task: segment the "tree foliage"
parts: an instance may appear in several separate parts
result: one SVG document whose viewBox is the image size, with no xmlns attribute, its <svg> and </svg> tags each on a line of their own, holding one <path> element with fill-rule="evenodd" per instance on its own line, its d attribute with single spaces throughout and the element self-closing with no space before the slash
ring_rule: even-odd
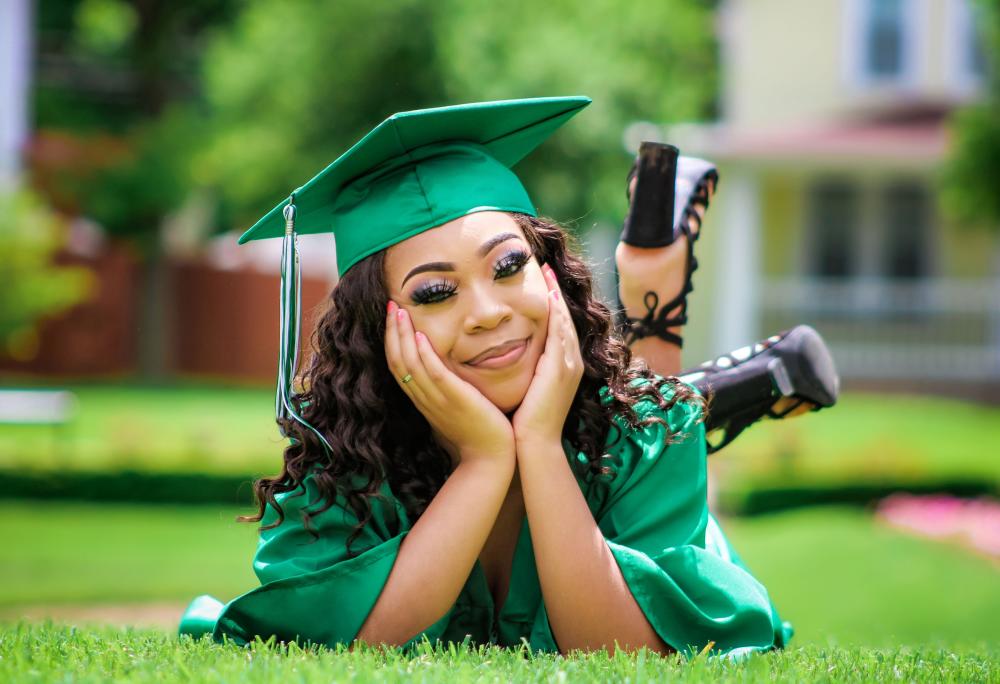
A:
<svg viewBox="0 0 1000 684">
<path fill-rule="evenodd" d="M 701 119 L 712 114 L 716 89 L 716 54 L 711 3 L 670 0 L 623 2 L 600 0 L 584 3 L 560 0 L 543 3 L 519 0 L 479 5 L 453 0 L 443 16 L 440 43 L 453 101 L 495 99 L 566 94 L 587 94 L 595 102 L 537 155 L 529 156 L 519 170 L 543 211 L 560 219 L 580 217 L 583 225 L 599 220 L 618 224 L 625 210 L 624 180 L 630 161 L 621 141 L 625 127 L 636 120 L 662 123 Z"/>
<path fill-rule="evenodd" d="M 431 106 L 442 101 L 444 95 L 432 32 L 435 4 L 411 0 L 375 4 L 366 0 L 341 0 L 335 3 L 316 3 L 305 0 L 260 0 L 250 3 L 236 21 L 209 49 L 205 61 L 205 95 L 211 122 L 211 138 L 195 165 L 196 180 L 215 187 L 227 211 L 228 221 L 245 227 L 328 163 L 388 113 L 403 109 Z"/>
<path fill-rule="evenodd" d="M 37 19 L 39 55 L 34 107 L 37 127 L 42 130 L 71 130 L 84 141 L 110 135 L 128 151 L 91 168 L 87 174 L 74 174 L 78 169 L 54 169 L 65 189 L 73 192 L 71 203 L 98 221 L 113 235 L 133 241 L 144 254 L 155 248 L 162 218 L 182 203 L 191 187 L 190 150 L 196 147 L 203 131 L 198 120 L 200 94 L 199 77 L 201 54 L 213 28 L 228 22 L 235 12 L 236 0 L 187 0 L 183 2 L 163 2 L 156 0 L 50 0 L 40 5 Z"/>
<path fill-rule="evenodd" d="M 305 0 L 254 0 L 206 52 L 204 84 L 213 137 L 194 166 L 197 180 L 218 187 L 233 224 L 246 227 L 392 112 L 471 101 L 571 94 L 589 94 L 595 101 L 578 119 L 518 167 L 541 211 L 557 218 L 618 221 L 624 209 L 623 179 L 629 163 L 621 143 L 624 126 L 637 119 L 661 122 L 700 118 L 711 112 L 715 90 L 715 56 L 711 3 L 669 0 L 622 3 L 600 0 L 583 5 L 561 0 L 541 4 L 520 0 L 484 4 L 445 0 L 434 3 L 400 0 L 386 4 L 362 0 L 316 3 Z"/>
<path fill-rule="evenodd" d="M 20 360 L 32 358 L 37 342 L 36 324 L 42 317 L 60 312 L 86 298 L 94 286 L 92 274 L 85 268 L 54 266 L 51 258 L 61 243 L 59 219 L 32 192 L 0 193 L 0 265 L 0 281 L 4 284 L 0 291 L 0 354 Z"/>
<path fill-rule="evenodd" d="M 1000 3 L 996 0 L 982 0 L 976 5 L 980 19 L 979 24 L 987 58 L 987 85 L 984 99 L 955 113 L 951 123 L 952 149 L 944 170 L 942 194 L 945 209 L 957 219 L 975 225 L 981 225 L 1000 231 L 1000 113 Z"/>
<path fill-rule="evenodd" d="M 36 106 L 40 125 L 88 130 L 102 122 L 125 141 L 130 153 L 79 184 L 80 207 L 118 236 L 131 238 L 147 251 L 166 214 L 178 208 L 192 190 L 209 191 L 219 199 L 218 228 L 246 227 L 392 112 L 471 101 L 571 94 L 590 94 L 595 103 L 535 155 L 517 167 L 540 210 L 562 220 L 618 222 L 624 209 L 623 179 L 629 160 L 622 146 L 623 129 L 634 120 L 673 122 L 711 116 L 716 88 L 713 2 L 706 0 L 594 0 L 583 5 L 565 0 L 542 3 L 514 0 L 493 3 L 345 0 L 195 0 L 177 4 L 142 0 L 51 0 L 39 10 L 40 51 L 60 58 L 42 60 Z"/>
</svg>

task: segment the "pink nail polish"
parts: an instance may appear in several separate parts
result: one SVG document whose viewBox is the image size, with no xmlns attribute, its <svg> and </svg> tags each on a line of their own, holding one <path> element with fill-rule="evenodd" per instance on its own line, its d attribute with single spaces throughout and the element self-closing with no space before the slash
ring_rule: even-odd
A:
<svg viewBox="0 0 1000 684">
<path fill-rule="evenodd" d="M 401 308 L 397 310 L 397 320 L 401 321 L 404 319 L 405 309 Z"/>
</svg>

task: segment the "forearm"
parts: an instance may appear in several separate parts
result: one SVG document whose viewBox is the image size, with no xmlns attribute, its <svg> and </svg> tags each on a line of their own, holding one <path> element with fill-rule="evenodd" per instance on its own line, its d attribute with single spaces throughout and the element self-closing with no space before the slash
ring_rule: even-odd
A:
<svg viewBox="0 0 1000 684">
<path fill-rule="evenodd" d="M 653 630 L 631 593 L 570 469 L 561 446 L 557 445 L 527 445 L 518 447 L 518 466 L 540 583 L 551 628 L 561 651 L 606 649 L 613 653 L 616 640 L 619 646 L 628 650 L 645 646 L 663 654 L 671 650 Z"/>
<path fill-rule="evenodd" d="M 512 479 L 514 460 L 503 461 L 472 461 L 460 463 L 404 539 L 389 577 L 375 605 L 358 634 L 358 639 L 370 643 L 402 645 L 438 620 L 452 607 L 467 579 L 493 526 Z"/>
</svg>

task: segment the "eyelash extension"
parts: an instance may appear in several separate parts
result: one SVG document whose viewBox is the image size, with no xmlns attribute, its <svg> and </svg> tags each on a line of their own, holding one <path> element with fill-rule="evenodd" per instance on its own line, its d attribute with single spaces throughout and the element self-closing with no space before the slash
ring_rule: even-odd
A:
<svg viewBox="0 0 1000 684">
<path fill-rule="evenodd" d="M 424 304 L 440 302 L 452 295 L 456 291 L 456 287 L 445 281 L 434 281 L 415 290 L 410 297 L 415 304 Z"/>
<path fill-rule="evenodd" d="M 520 271 L 530 258 L 530 254 L 526 251 L 517 249 L 508 252 L 499 260 L 494 268 L 494 273 L 495 277 L 505 277 L 513 275 Z M 506 273 L 507 269 L 513 269 Z"/>
<path fill-rule="evenodd" d="M 415 304 L 430 304 L 443 301 L 455 293 L 458 289 L 447 281 L 442 280 L 432 282 L 417 289 L 412 293 L 411 298 Z M 532 256 L 524 250 L 514 249 L 503 255 L 497 262 L 494 268 L 494 279 L 512 276 L 519 272 Z"/>
</svg>

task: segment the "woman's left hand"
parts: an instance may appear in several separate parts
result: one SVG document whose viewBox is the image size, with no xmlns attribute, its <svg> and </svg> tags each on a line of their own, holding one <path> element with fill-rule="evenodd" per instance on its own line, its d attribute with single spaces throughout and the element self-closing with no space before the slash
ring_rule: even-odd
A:
<svg viewBox="0 0 1000 684">
<path fill-rule="evenodd" d="M 516 442 L 520 445 L 528 443 L 560 444 L 564 424 L 584 371 L 584 367 L 577 333 L 554 272 L 546 263 L 542 268 L 549 289 L 547 337 L 544 350 L 537 363 L 532 381 L 524 398 L 512 419 Z"/>
</svg>

